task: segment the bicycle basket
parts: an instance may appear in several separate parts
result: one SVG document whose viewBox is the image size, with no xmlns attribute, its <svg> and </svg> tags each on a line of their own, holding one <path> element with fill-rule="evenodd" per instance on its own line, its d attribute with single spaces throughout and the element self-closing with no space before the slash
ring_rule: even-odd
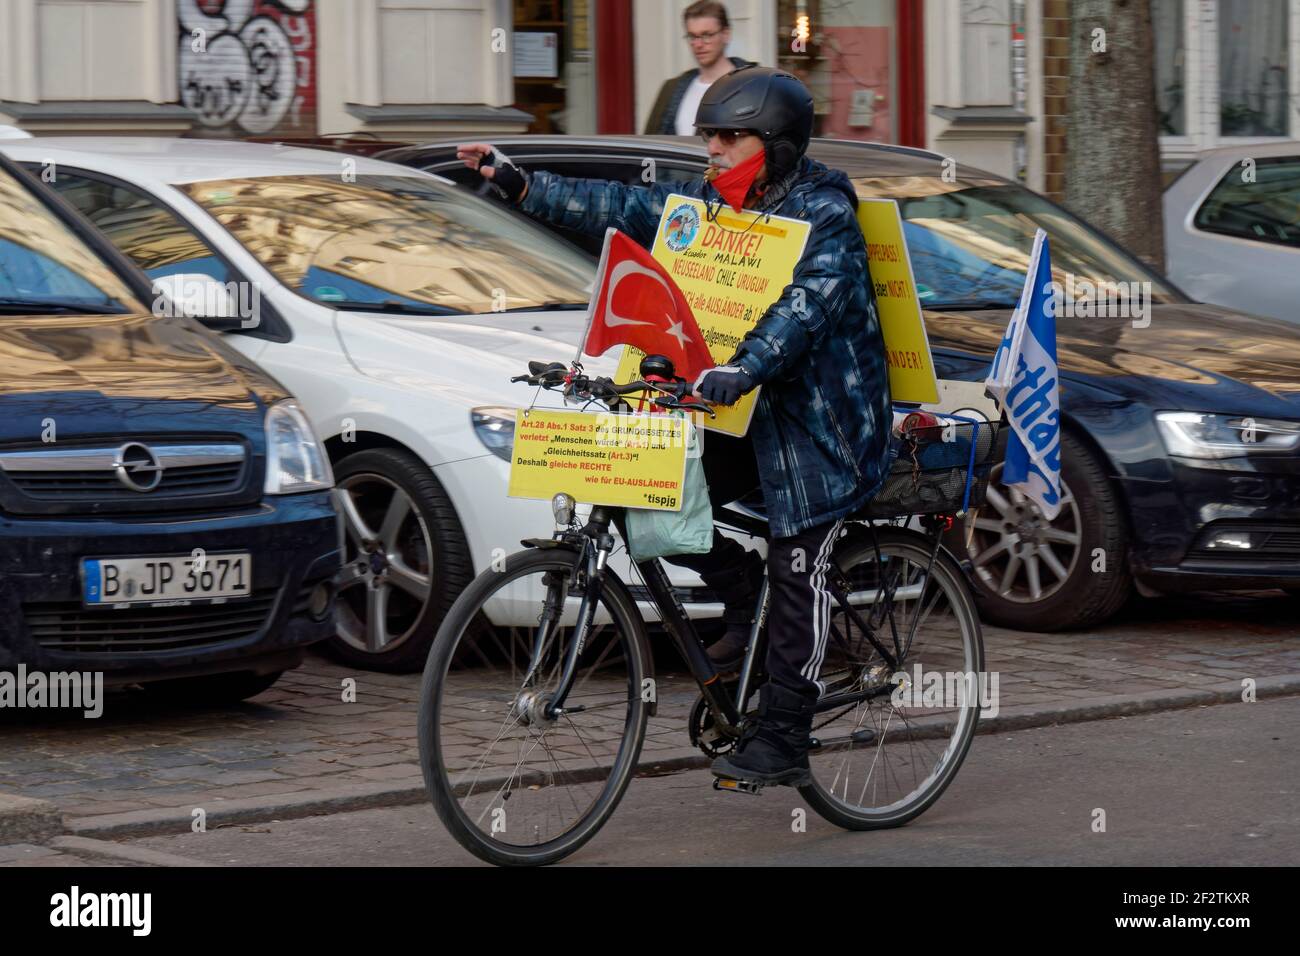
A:
<svg viewBox="0 0 1300 956">
<path fill-rule="evenodd" d="M 994 462 L 998 425 L 985 422 L 964 422 L 944 421 L 941 431 L 948 440 L 915 440 L 905 437 L 891 436 L 893 459 L 888 474 L 879 492 L 862 509 L 862 517 L 884 519 L 916 514 L 955 513 L 962 510 L 970 475 L 970 492 L 966 508 L 975 508 L 983 503 L 990 470 Z"/>
</svg>

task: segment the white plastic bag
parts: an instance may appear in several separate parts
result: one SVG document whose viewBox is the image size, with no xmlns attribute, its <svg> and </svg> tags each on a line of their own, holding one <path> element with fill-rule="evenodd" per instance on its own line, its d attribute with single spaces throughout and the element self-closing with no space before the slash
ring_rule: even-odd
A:
<svg viewBox="0 0 1300 956">
<path fill-rule="evenodd" d="M 706 553 L 711 550 L 713 537 L 713 515 L 694 423 L 687 422 L 689 437 L 681 507 L 679 511 L 627 508 L 626 525 L 629 553 L 635 562 L 672 555 Z"/>
</svg>

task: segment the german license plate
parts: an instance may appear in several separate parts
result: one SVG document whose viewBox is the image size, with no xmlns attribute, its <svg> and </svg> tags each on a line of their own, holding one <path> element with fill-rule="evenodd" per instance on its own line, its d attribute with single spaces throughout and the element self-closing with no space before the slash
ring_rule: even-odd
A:
<svg viewBox="0 0 1300 956">
<path fill-rule="evenodd" d="M 221 603 L 228 599 L 249 597 L 251 593 L 251 556 L 247 553 L 210 553 L 197 556 L 192 553 L 183 555 L 113 558 L 82 558 L 83 601 L 87 605 L 127 605 Z"/>
</svg>

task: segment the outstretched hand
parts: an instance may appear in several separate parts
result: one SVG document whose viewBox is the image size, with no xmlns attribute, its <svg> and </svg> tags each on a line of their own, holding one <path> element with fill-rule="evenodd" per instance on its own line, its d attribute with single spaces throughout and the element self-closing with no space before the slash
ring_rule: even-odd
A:
<svg viewBox="0 0 1300 956">
<path fill-rule="evenodd" d="M 469 168 L 477 170 L 482 177 L 493 184 L 497 191 L 512 204 L 521 201 L 527 191 L 528 183 L 522 172 L 492 145 L 485 143 L 458 144 L 456 156 Z"/>
</svg>

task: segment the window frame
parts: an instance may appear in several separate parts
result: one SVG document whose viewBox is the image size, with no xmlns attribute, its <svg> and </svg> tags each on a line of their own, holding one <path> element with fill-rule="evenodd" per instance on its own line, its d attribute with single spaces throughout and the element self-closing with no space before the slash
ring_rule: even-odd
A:
<svg viewBox="0 0 1300 956">
<path fill-rule="evenodd" d="M 1287 63 L 1288 67 L 1289 129 L 1282 136 L 1223 136 L 1220 132 L 1219 0 L 1183 0 L 1183 21 L 1185 58 L 1183 63 L 1185 134 L 1180 136 L 1160 135 L 1159 141 L 1162 158 L 1167 161 L 1191 163 L 1204 151 L 1217 148 L 1279 143 L 1300 139 L 1300 67 L 1300 0 L 1286 0 L 1288 7 Z"/>
<path fill-rule="evenodd" d="M 1252 243 L 1257 243 L 1269 247 L 1300 252 L 1300 236 L 1294 244 L 1261 236 L 1244 235 L 1224 230 L 1204 227 L 1200 222 L 1201 216 L 1217 191 L 1228 183 L 1231 176 L 1239 175 L 1239 166 L 1233 162 L 1222 175 L 1217 178 L 1198 203 L 1188 220 L 1188 224 L 1194 233 Z M 1256 168 L 1262 165 L 1289 163 L 1297 169 L 1298 180 L 1300 177 L 1300 148 L 1294 156 L 1259 157 L 1256 161 Z"/>
<path fill-rule="evenodd" d="M 101 233 L 70 203 L 54 190 L 43 183 L 28 168 L 34 164 L 15 162 L 0 152 L 0 170 L 10 175 L 23 186 L 63 224 L 96 253 L 139 300 L 138 304 L 146 309 L 154 294 L 152 284 L 140 269 Z"/>
<path fill-rule="evenodd" d="M 140 196 L 167 212 L 183 227 L 191 232 L 195 237 L 226 270 L 230 280 L 243 283 L 251 281 L 243 270 L 238 267 L 171 203 L 150 189 L 122 178 L 72 165 L 60 164 L 59 175 L 70 175 L 120 188 Z M 253 328 L 225 324 L 222 320 L 209 317 L 191 316 L 194 320 L 217 332 L 239 334 L 280 343 L 290 342 L 293 338 L 291 327 L 264 295 L 259 302 L 261 323 Z M 122 251 L 106 235 L 102 238 L 148 282 L 149 291 L 144 301 L 151 302 L 156 295 L 152 281 L 138 264 Z M 94 229 L 94 224 L 53 187 L 47 186 L 50 192 L 66 203 Z M 37 162 L 25 162 L 20 164 L 28 170 L 41 167 Z"/>
</svg>

